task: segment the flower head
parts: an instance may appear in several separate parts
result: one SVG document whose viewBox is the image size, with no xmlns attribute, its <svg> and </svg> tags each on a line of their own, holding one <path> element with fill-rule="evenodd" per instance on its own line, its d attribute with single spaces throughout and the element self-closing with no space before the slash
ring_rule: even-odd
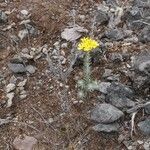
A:
<svg viewBox="0 0 150 150">
<path fill-rule="evenodd" d="M 94 49 L 99 46 L 98 42 L 94 40 L 92 40 L 92 39 L 88 37 L 84 38 L 86 37 L 82 38 L 78 46 L 78 49 L 81 50 L 85 51 L 86 52 L 90 51 Z"/>
</svg>

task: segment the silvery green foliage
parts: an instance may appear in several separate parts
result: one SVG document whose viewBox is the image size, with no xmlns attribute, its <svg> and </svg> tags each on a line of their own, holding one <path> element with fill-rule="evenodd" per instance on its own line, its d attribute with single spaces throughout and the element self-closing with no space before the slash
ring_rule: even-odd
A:
<svg viewBox="0 0 150 150">
<path fill-rule="evenodd" d="M 82 90 L 85 86 L 85 84 L 84 80 L 78 80 L 78 84 L 77 82 L 78 88 L 79 86 Z"/>
<path fill-rule="evenodd" d="M 84 98 L 86 96 L 83 90 L 79 90 L 78 93 L 78 97 L 80 98 Z"/>
<path fill-rule="evenodd" d="M 79 80 L 78 82 L 78 86 L 79 90 L 78 93 L 79 98 L 83 98 L 86 97 L 87 93 L 90 92 L 95 91 L 93 90 L 98 90 L 99 86 L 98 87 L 98 82 L 96 81 L 92 81 L 87 84 L 86 84 L 85 80 Z"/>
<path fill-rule="evenodd" d="M 86 55 L 84 59 L 84 67 L 83 65 L 84 76 L 83 80 L 79 80 L 77 84 L 78 84 L 78 88 L 79 88 L 78 94 L 79 98 L 83 98 L 86 97 L 87 93 L 90 92 L 91 92 L 98 89 L 99 88 L 98 86 L 98 82 L 91 79 L 91 73 L 90 58 L 90 54 L 88 53 L 86 53 Z"/>
<path fill-rule="evenodd" d="M 84 76 L 83 80 L 79 80 L 78 83 L 79 90 L 78 93 L 79 98 L 83 98 L 87 95 L 88 91 L 89 91 L 88 86 L 91 82 L 91 77 L 90 76 L 91 72 L 90 63 L 90 54 L 88 53 L 87 52 L 84 58 L 84 67 L 83 65 Z"/>
<path fill-rule="evenodd" d="M 91 79 L 90 75 L 91 77 L 91 70 L 90 63 L 91 59 L 90 54 L 91 53 L 87 52 L 84 59 L 84 64 L 83 68 L 84 72 L 84 79 L 87 85 L 90 83 Z"/>
<path fill-rule="evenodd" d="M 99 86 L 98 87 L 98 82 L 97 81 L 93 81 L 87 85 L 88 92 L 89 91 L 91 91 L 98 90 Z"/>
</svg>

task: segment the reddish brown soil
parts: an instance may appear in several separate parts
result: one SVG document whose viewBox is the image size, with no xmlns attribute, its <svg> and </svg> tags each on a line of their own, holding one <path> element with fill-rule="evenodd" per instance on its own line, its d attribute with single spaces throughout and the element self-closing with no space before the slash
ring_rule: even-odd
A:
<svg viewBox="0 0 150 150">
<path fill-rule="evenodd" d="M 18 123 L 10 123 L 0 127 L 0 150 L 13 149 L 12 145 L 14 138 L 20 135 L 29 135 L 38 138 L 38 144 L 34 150 L 82 150 L 80 149 L 89 150 L 115 150 L 118 145 L 118 150 L 123 149 L 122 145 L 117 142 L 118 134 L 108 135 L 94 132 L 91 129 L 92 122 L 88 118 L 88 111 L 95 105 L 98 93 L 91 94 L 84 103 L 78 104 L 73 104 L 73 102 L 77 97 L 75 85 L 76 84 L 75 75 L 82 71 L 80 68 L 75 68 L 68 80 L 67 84 L 69 88 L 61 87 L 57 80 L 45 72 L 48 66 L 47 62 L 44 60 L 39 60 L 33 64 L 37 67 L 36 73 L 29 77 L 25 88 L 28 92 L 28 96 L 25 100 L 19 101 L 19 97 L 15 97 L 14 103 L 11 108 L 0 108 L 0 118 L 4 118 L 9 114 L 15 118 Z M 10 51 L 3 49 L 0 55 L 0 67 L 2 72 L 6 75 L 5 78 L 7 84 L 12 74 L 8 69 L 7 64 L 12 57 L 17 53 L 12 47 L 8 38 L 10 34 L 17 34 L 21 28 L 18 18 L 16 17 L 19 11 L 23 9 L 29 10 L 32 15 L 31 19 L 36 26 L 40 31 L 40 35 L 37 37 L 23 40 L 19 45 L 18 51 L 26 47 L 34 47 L 45 44 L 51 45 L 60 39 L 60 33 L 72 20 L 71 16 L 69 16 L 70 11 L 74 8 L 76 9 L 78 14 L 84 14 L 87 18 L 85 22 L 80 24 L 88 29 L 90 28 L 90 16 L 92 16 L 90 9 L 93 9 L 95 4 L 100 2 L 99 0 L 91 1 L 83 0 L 79 1 L 75 0 L 12 0 L 7 4 L 0 2 L 0 7 L 3 10 L 14 10 L 14 12 L 9 15 L 9 20 L 8 24 L 15 22 L 15 27 L 11 30 L 7 31 L 1 38 L 0 40 L 4 45 L 5 48 L 10 46 Z M 63 114 L 63 111 L 61 107 L 61 100 L 64 95 L 66 100 L 67 99 L 70 106 L 69 112 Z M 99 69 L 93 69 L 93 74 L 98 80 L 103 71 L 101 66 L 95 66 Z M 5 99 L 5 93 L 3 89 L 0 89 L 0 100 Z M 44 119 L 47 120 L 51 118 L 55 120 L 49 124 L 44 124 Z M 111 48 L 110 52 L 113 51 L 120 50 L 120 47 L 115 46 L 113 50 Z M 38 89 L 33 89 L 37 84 L 40 88 Z M 54 88 L 50 91 L 51 84 Z M 39 84 L 39 79 L 43 83 Z M 78 22 L 80 18 L 76 18 Z M 125 83 L 128 79 L 124 79 Z M 61 96 L 58 95 L 59 91 Z"/>
</svg>

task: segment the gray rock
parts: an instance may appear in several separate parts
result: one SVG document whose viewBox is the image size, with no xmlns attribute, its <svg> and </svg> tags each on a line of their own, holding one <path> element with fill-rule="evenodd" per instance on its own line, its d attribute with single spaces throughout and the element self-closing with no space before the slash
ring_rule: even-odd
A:
<svg viewBox="0 0 150 150">
<path fill-rule="evenodd" d="M 91 128 L 95 131 L 100 132 L 108 132 L 106 133 L 114 132 L 118 132 L 119 128 L 119 124 L 117 123 L 114 123 L 110 124 L 99 124 Z"/>
<path fill-rule="evenodd" d="M 7 15 L 1 10 L 0 11 L 0 24 L 6 23 L 8 19 Z"/>
<path fill-rule="evenodd" d="M 105 104 L 100 104 L 95 107 L 91 112 L 91 119 L 100 123 L 109 123 L 113 122 L 117 120 L 124 115 L 122 111 L 121 111 L 115 107 L 109 104 L 103 103 Z"/>
<path fill-rule="evenodd" d="M 19 56 L 21 55 L 16 55 L 9 61 L 12 63 L 22 63 L 23 65 L 24 61 L 22 58 L 22 57 Z"/>
<path fill-rule="evenodd" d="M 26 65 L 26 70 L 31 74 L 35 73 L 36 69 L 36 67 L 32 65 L 28 65 L 27 67 Z"/>
<path fill-rule="evenodd" d="M 26 69 L 24 65 L 20 63 L 9 63 L 8 66 L 10 70 L 14 73 L 25 73 L 26 71 Z"/>
<path fill-rule="evenodd" d="M 111 53 L 110 57 L 109 57 L 111 61 L 115 62 L 113 63 L 118 63 L 123 61 L 123 58 L 121 54 L 116 52 L 117 53 Z"/>
<path fill-rule="evenodd" d="M 107 13 L 107 12 L 99 10 L 98 10 L 96 14 L 96 22 L 98 25 L 102 25 L 108 23 L 109 19 L 109 17 Z"/>
<path fill-rule="evenodd" d="M 135 57 L 132 58 L 132 65 L 134 69 L 145 74 L 149 75 L 150 73 L 150 52 L 148 50 L 144 50 L 146 51 L 143 51 L 135 56 Z"/>
<path fill-rule="evenodd" d="M 117 82 L 113 82 L 115 83 L 112 83 L 110 87 L 107 90 L 108 94 L 106 96 L 106 100 L 112 104 L 113 105 L 119 108 L 130 107 L 134 106 L 135 104 L 135 102 L 130 99 L 133 99 L 134 95 L 133 91 L 127 86 Z"/>
<path fill-rule="evenodd" d="M 140 35 L 139 36 L 139 41 L 145 43 L 150 42 L 150 26 L 145 27 L 143 30 L 142 30 Z"/>
<path fill-rule="evenodd" d="M 105 94 L 107 94 L 107 90 L 109 86 L 110 88 L 111 83 L 109 82 L 102 82 L 97 86 L 99 87 L 99 91 Z"/>
<path fill-rule="evenodd" d="M 138 123 L 138 126 L 141 131 L 144 135 L 150 135 L 150 118 L 147 118 L 147 119 L 143 121 Z"/>
<path fill-rule="evenodd" d="M 150 104 L 146 106 L 145 107 L 145 112 L 150 115 Z"/>
<path fill-rule="evenodd" d="M 118 41 L 123 39 L 124 37 L 123 33 L 121 29 L 111 29 L 107 31 L 106 31 L 105 35 L 107 35 L 105 36 L 113 41 Z"/>
<path fill-rule="evenodd" d="M 6 86 L 6 92 L 8 93 L 14 90 L 16 86 L 14 85 L 16 84 L 10 83 Z"/>
<path fill-rule="evenodd" d="M 63 32 L 61 34 L 61 38 L 67 40 L 68 41 L 72 41 L 72 42 L 78 39 L 82 36 L 82 33 L 87 33 L 88 31 L 88 30 L 80 26 L 76 26 L 69 28 L 65 28 Z"/>
</svg>

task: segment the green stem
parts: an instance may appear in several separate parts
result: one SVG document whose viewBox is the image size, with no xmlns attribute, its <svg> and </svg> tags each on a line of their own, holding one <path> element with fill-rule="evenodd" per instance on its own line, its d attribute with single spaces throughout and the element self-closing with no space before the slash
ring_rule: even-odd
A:
<svg viewBox="0 0 150 150">
<path fill-rule="evenodd" d="M 84 69 L 83 67 L 84 73 L 84 79 L 87 86 L 90 82 L 91 80 L 90 74 L 91 75 L 90 61 L 90 54 L 91 53 L 87 52 L 84 59 Z"/>
</svg>

